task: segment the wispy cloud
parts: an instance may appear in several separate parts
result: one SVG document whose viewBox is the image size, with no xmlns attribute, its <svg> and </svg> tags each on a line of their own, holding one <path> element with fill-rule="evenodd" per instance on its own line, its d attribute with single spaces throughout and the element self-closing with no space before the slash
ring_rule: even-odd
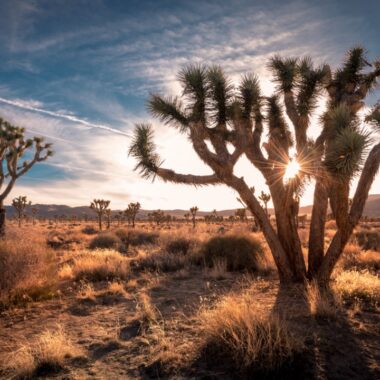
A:
<svg viewBox="0 0 380 380">
<path fill-rule="evenodd" d="M 0 102 L 23 109 L 40 113 L 54 117 L 61 118 L 79 124 L 83 125 L 90 128 L 95 128 L 100 129 L 125 136 L 130 138 L 130 134 L 124 132 L 106 125 L 92 123 L 86 120 L 81 119 L 75 116 L 69 114 L 65 114 L 51 111 L 36 107 L 34 104 L 37 104 L 34 102 L 28 102 L 17 100 L 13 100 L 7 99 L 0 97 Z"/>
</svg>

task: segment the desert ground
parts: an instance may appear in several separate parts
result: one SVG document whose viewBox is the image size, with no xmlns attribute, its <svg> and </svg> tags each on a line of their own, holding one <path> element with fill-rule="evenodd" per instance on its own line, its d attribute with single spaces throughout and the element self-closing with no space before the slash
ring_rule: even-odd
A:
<svg viewBox="0 0 380 380">
<path fill-rule="evenodd" d="M 35 378 L 64 379 L 252 379 L 375 379 L 380 377 L 380 255 L 379 251 L 380 221 L 360 223 L 334 273 L 331 290 L 321 293 L 317 286 L 280 288 L 275 268 L 262 234 L 252 231 L 251 223 L 235 222 L 206 223 L 199 220 L 195 228 L 183 221 L 160 225 L 139 221 L 134 228 L 114 221 L 109 230 L 98 232 L 96 222 L 46 222 L 25 223 L 19 228 L 15 222 L 8 223 L 7 239 L 0 244 L 1 288 L 0 341 L 0 377 L 6 379 Z M 335 231 L 335 222 L 328 222 L 325 239 L 328 244 Z M 299 230 L 307 254 L 307 240 L 308 226 Z"/>
</svg>

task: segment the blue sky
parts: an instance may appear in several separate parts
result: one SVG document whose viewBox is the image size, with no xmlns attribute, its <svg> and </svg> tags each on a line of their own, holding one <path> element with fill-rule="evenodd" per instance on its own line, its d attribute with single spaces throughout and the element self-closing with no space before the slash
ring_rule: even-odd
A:
<svg viewBox="0 0 380 380">
<path fill-rule="evenodd" d="M 234 192 L 226 187 L 195 189 L 184 186 L 145 181 L 132 171 L 134 162 L 127 157 L 128 137 L 136 122 L 153 121 L 156 128 L 156 140 L 166 165 L 182 172 L 209 173 L 194 154 L 184 138 L 149 117 L 145 109 L 145 103 L 150 91 L 176 95 L 181 90 L 175 78 L 178 70 L 186 64 L 196 62 L 221 64 L 236 82 L 240 75 L 253 71 L 260 76 L 263 92 L 270 94 L 274 87 L 265 65 L 269 57 L 275 53 L 286 55 L 309 55 L 318 63 L 327 62 L 336 67 L 349 47 L 360 43 L 368 50 L 370 59 L 380 56 L 380 24 L 378 20 L 380 2 L 376 1 L 199 1 L 145 1 L 55 0 L 37 1 L 1 0 L 0 5 L 0 116 L 26 127 L 31 134 L 41 134 L 54 143 L 55 155 L 51 160 L 35 168 L 18 183 L 12 195 L 25 194 L 34 202 L 82 205 L 97 197 L 110 199 L 113 207 L 124 207 L 129 201 L 140 200 L 144 208 L 187 208 L 196 203 L 203 209 L 239 207 Z M 237 167 L 259 190 L 265 189 L 264 181 L 243 159 Z M 369 106 L 380 97 L 378 90 L 369 97 Z M 378 177 L 370 192 L 380 192 L 380 182 Z M 309 188 L 302 203 L 310 203 L 312 192 Z"/>
</svg>

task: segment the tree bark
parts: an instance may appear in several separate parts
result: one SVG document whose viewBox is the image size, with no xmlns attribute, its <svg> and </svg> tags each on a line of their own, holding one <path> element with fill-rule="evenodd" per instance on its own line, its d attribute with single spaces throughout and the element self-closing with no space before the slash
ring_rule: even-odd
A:
<svg viewBox="0 0 380 380">
<path fill-rule="evenodd" d="M 281 283 L 290 283 L 296 281 L 293 275 L 287 255 L 282 246 L 276 233 L 271 225 L 269 220 L 265 212 L 243 179 L 235 176 L 230 177 L 232 178 L 226 179 L 226 183 L 237 191 L 242 199 L 256 218 L 267 241 L 277 267 Z"/>
<path fill-rule="evenodd" d="M 326 284 L 330 278 L 334 268 L 342 253 L 344 248 L 348 241 L 355 227 L 358 223 L 362 215 L 368 195 L 369 191 L 379 169 L 380 161 L 380 144 L 377 144 L 371 151 L 367 159 L 360 177 L 347 221 L 340 229 L 338 226 L 338 230 L 333 239 L 327 251 L 317 275 L 318 281 L 321 285 Z"/>
<path fill-rule="evenodd" d="M 6 211 L 3 205 L 0 205 L 0 238 L 4 238 L 5 236 L 5 229 L 6 221 L 5 214 L 6 216 Z"/>
</svg>

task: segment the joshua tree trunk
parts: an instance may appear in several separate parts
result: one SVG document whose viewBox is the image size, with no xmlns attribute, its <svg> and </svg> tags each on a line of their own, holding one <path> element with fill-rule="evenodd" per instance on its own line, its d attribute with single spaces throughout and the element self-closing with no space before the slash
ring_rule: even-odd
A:
<svg viewBox="0 0 380 380">
<path fill-rule="evenodd" d="M 98 221 L 99 229 L 101 232 L 102 228 L 102 215 L 98 215 Z"/>
<path fill-rule="evenodd" d="M 3 238 L 5 235 L 5 227 L 6 221 L 5 214 L 6 216 L 6 211 L 2 203 L 0 205 L 0 238 Z"/>
</svg>

